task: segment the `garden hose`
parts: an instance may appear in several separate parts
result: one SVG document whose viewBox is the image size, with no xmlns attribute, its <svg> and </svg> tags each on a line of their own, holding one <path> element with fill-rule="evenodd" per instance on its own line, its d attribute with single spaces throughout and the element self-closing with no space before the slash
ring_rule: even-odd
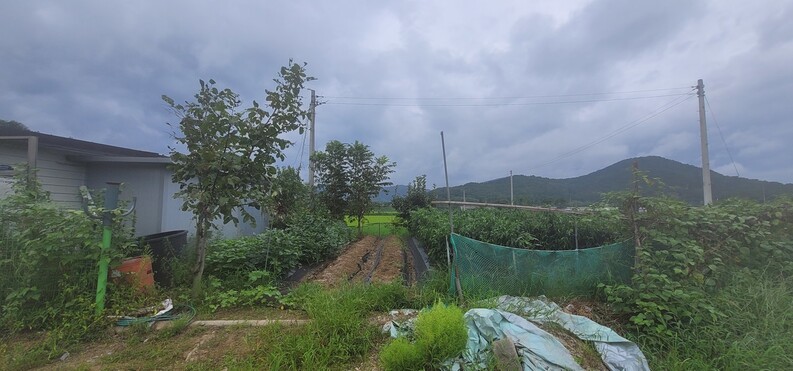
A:
<svg viewBox="0 0 793 371">
<path fill-rule="evenodd" d="M 156 316 L 132 317 L 123 317 L 116 321 L 116 325 L 125 327 L 135 325 L 141 323 L 147 323 L 151 325 L 156 322 L 161 321 L 168 321 L 186 319 L 188 323 L 195 317 L 196 313 L 195 308 L 189 305 L 179 305 L 167 312 Z"/>
</svg>

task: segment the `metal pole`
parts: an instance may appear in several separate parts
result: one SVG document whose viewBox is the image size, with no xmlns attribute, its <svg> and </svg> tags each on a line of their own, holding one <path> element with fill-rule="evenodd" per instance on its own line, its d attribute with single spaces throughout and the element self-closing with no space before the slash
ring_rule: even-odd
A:
<svg viewBox="0 0 793 371">
<path fill-rule="evenodd" d="M 445 142 L 444 138 L 443 131 L 441 131 L 442 148 L 443 154 L 444 166 L 444 170 L 446 185 L 449 216 L 450 230 L 450 234 L 454 233 L 453 219 L 452 214 L 452 210 L 448 177 L 447 163 L 446 159 L 445 146 Z M 454 276 L 455 284 L 459 299 L 461 303 L 464 301 L 464 298 L 461 286 L 458 267 L 456 263 L 457 258 L 458 257 L 454 256 L 455 262 L 453 269 L 454 269 Z M 449 254 L 449 248 L 447 242 L 447 254 Z"/>
<path fill-rule="evenodd" d="M 453 222 L 451 200 L 450 195 L 450 191 L 448 177 L 447 165 L 445 149 L 445 143 L 444 138 L 443 131 L 441 131 L 442 146 L 444 166 L 445 179 L 446 185 L 447 201 L 449 201 L 448 207 L 449 217 L 450 229 L 450 233 L 454 233 L 454 229 Z"/>
<path fill-rule="evenodd" d="M 511 169 L 510 172 L 510 205 L 514 205 L 514 201 L 513 184 L 513 173 Z"/>
<path fill-rule="evenodd" d="M 108 253 L 111 245 L 112 233 L 112 220 L 113 216 L 112 212 L 118 207 L 118 196 L 120 183 L 112 182 L 107 182 L 108 187 L 105 193 L 105 201 L 103 213 L 103 233 L 99 265 L 99 270 L 97 280 L 96 303 L 95 310 L 96 314 L 101 314 L 104 309 L 108 271 L 110 259 Z"/>
<path fill-rule="evenodd" d="M 309 187 L 312 193 L 314 189 L 314 175 L 315 169 L 313 157 L 315 150 L 315 125 L 316 99 L 316 95 L 315 90 L 309 89 L 311 92 L 311 98 L 309 112 L 310 127 L 309 132 L 309 168 L 308 181 Z"/>
<path fill-rule="evenodd" d="M 704 205 L 708 205 L 712 203 L 712 193 L 709 160 L 707 131 L 705 113 L 705 101 L 704 84 L 702 79 L 699 79 L 696 87 L 699 100 L 699 116 L 701 140 L 702 162 L 703 189 L 704 201 Z"/>
</svg>

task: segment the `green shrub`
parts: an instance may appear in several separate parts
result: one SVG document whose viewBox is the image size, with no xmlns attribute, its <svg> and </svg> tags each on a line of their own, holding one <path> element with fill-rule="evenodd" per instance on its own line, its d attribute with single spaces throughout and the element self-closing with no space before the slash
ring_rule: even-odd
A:
<svg viewBox="0 0 793 371">
<path fill-rule="evenodd" d="M 253 270 L 262 270 L 270 272 L 274 278 L 282 277 L 301 263 L 315 263 L 336 255 L 350 240 L 350 230 L 341 222 L 332 220 L 318 213 L 302 212 L 290 218 L 290 225 L 285 229 L 270 229 L 259 235 L 218 241 L 211 244 L 206 259 L 206 273 L 229 280 L 236 276 L 244 281 L 246 273 Z"/>
<path fill-rule="evenodd" d="M 446 305 L 437 301 L 430 309 L 420 312 L 416 320 L 413 333 L 414 343 L 403 337 L 394 340 L 384 347 L 380 355 L 380 362 L 386 370 L 407 370 L 438 369 L 446 360 L 459 356 L 465 349 L 468 336 L 462 310 L 454 305 Z"/>
<path fill-rule="evenodd" d="M 414 334 L 418 350 L 422 353 L 426 364 L 431 365 L 438 365 L 448 359 L 460 355 L 466 347 L 467 337 L 467 330 L 463 316 L 463 311 L 457 306 L 452 304 L 448 305 L 438 302 L 430 309 L 420 313 L 415 322 Z"/>
<path fill-rule="evenodd" d="M 253 270 L 262 270 L 270 272 L 274 277 L 281 277 L 297 266 L 301 252 L 299 242 L 293 235 L 284 230 L 273 229 L 256 236 L 250 236 L 213 242 L 206 257 L 206 270 L 208 274 L 220 277 L 228 277 L 240 274 L 244 275 Z"/>
<path fill-rule="evenodd" d="M 380 354 L 380 360 L 385 370 L 390 371 L 399 371 L 403 370 L 407 371 L 420 370 L 424 370 L 424 361 L 423 356 L 419 351 L 416 345 L 403 338 L 397 338 L 384 347 Z"/>
<path fill-rule="evenodd" d="M 103 317 L 94 315 L 94 308 L 97 274 L 97 263 L 100 257 L 101 221 L 89 218 L 83 211 L 68 210 L 54 204 L 38 182 L 28 182 L 25 171 L 19 171 L 14 187 L 14 193 L 0 201 L 0 333 L 14 333 L 21 330 L 49 330 L 43 348 L 50 357 L 62 354 L 63 348 L 80 341 L 96 337 L 105 332 L 100 329 L 108 323 Z M 115 218 L 112 244 L 108 253 L 111 258 L 111 264 L 120 261 L 135 245 L 132 231 L 121 223 L 121 218 Z M 112 283 L 108 283 L 110 292 L 113 288 Z"/>
<path fill-rule="evenodd" d="M 602 286 L 607 299 L 615 310 L 630 317 L 631 323 L 644 332 L 659 333 L 671 336 L 680 329 L 703 323 L 714 323 L 726 314 L 711 301 L 714 294 L 720 292 L 734 272 L 741 269 L 747 269 L 758 274 L 765 271 L 782 273 L 791 271 L 793 258 L 793 201 L 781 200 L 766 205 L 748 201 L 728 200 L 706 207 L 694 207 L 671 199 L 634 197 L 629 194 L 617 194 L 611 198 L 622 210 L 627 223 L 635 222 L 642 242 L 638 262 L 631 284 Z M 640 207 L 642 212 L 632 213 Z"/>
<path fill-rule="evenodd" d="M 209 277 L 206 290 L 204 290 L 204 297 L 203 304 L 209 307 L 213 311 L 223 308 L 241 307 L 263 305 L 278 305 L 281 294 L 274 285 L 268 272 L 264 271 L 252 271 L 247 273 L 247 281 L 236 280 L 232 281 L 224 281 L 213 276 Z"/>
<path fill-rule="evenodd" d="M 521 210 L 480 208 L 468 210 L 457 210 L 454 214 L 455 232 L 480 241 L 511 247 L 547 250 L 570 250 L 576 248 L 576 231 L 579 248 L 605 245 L 622 239 L 618 219 L 613 217 L 614 213 L 606 210 L 590 215 L 575 215 Z M 410 233 L 424 243 L 431 261 L 436 264 L 446 264 L 446 245 L 445 240 L 449 232 L 448 217 L 447 211 L 434 208 L 426 208 L 412 211 L 408 225 Z"/>
<path fill-rule="evenodd" d="M 287 230 L 290 235 L 294 237 L 294 241 L 300 248 L 299 262 L 304 263 L 311 264 L 323 261 L 330 257 L 336 256 L 342 248 L 348 244 L 351 240 L 352 235 L 350 230 L 343 221 L 335 220 L 322 213 L 305 211 L 294 215 L 290 218 Z"/>
</svg>

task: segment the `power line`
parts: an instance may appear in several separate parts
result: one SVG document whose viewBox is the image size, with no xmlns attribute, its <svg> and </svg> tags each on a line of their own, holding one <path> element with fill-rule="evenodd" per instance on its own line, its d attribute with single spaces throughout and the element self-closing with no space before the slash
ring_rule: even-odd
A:
<svg viewBox="0 0 793 371">
<path fill-rule="evenodd" d="M 485 103 L 475 104 L 471 103 L 467 104 L 449 103 L 431 103 L 427 104 L 421 103 L 373 103 L 351 102 L 338 102 L 328 101 L 327 104 L 332 105 L 372 106 L 410 107 L 487 107 L 510 106 L 554 105 L 559 104 L 593 103 L 600 102 L 622 101 L 646 99 L 670 97 L 676 97 L 689 95 L 691 93 L 681 93 L 679 94 L 672 94 L 616 98 L 577 100 L 553 101 L 535 102 L 513 103 Z"/>
<path fill-rule="evenodd" d="M 651 89 L 627 91 L 609 92 L 584 93 L 572 94 L 542 95 L 519 96 L 511 97 L 372 97 L 350 96 L 323 96 L 324 98 L 339 99 L 364 100 L 490 100 L 513 99 L 525 99 L 548 98 L 571 97 L 609 95 L 626 94 L 650 92 L 666 91 L 690 89 L 689 85 L 683 87 L 679 87 L 659 89 Z"/>
<path fill-rule="evenodd" d="M 687 94 L 684 99 L 677 98 L 659 107 L 649 114 L 642 118 L 632 121 L 607 135 L 599 139 L 564 153 L 546 162 L 532 168 L 527 169 L 527 171 L 538 169 L 570 157 L 607 140 L 621 133 L 648 121 L 653 118 L 686 101 L 692 98 L 695 94 Z"/>
<path fill-rule="evenodd" d="M 303 162 L 304 150 L 306 139 L 308 131 L 306 129 L 303 134 L 303 138 L 301 146 L 300 155 L 300 167 L 296 168 L 298 169 L 298 172 L 302 166 Z M 293 161 L 293 165 L 292 167 L 294 168 L 296 162 Z"/>
<path fill-rule="evenodd" d="M 736 172 L 736 176 L 740 176 L 737 166 L 734 160 L 730 150 L 724 138 L 722 131 L 713 111 L 710 105 L 709 101 L 706 96 L 705 99 L 708 109 L 710 112 L 714 122 L 715 123 L 721 139 L 723 143 L 734 168 Z"/>
</svg>

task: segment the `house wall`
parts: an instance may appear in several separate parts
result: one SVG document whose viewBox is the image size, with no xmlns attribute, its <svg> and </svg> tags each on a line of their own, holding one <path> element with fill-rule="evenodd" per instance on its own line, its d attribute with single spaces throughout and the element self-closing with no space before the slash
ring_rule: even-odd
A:
<svg viewBox="0 0 793 371">
<path fill-rule="evenodd" d="M 183 200 L 173 195 L 179 191 L 179 186 L 171 181 L 171 172 L 167 171 L 165 177 L 168 181 L 164 182 L 163 187 L 163 204 L 162 231 L 179 230 L 186 230 L 193 236 L 195 232 L 195 224 L 192 213 L 181 210 Z M 235 227 L 233 223 L 222 224 L 222 220 L 217 220 L 214 224 L 218 228 L 214 233 L 218 234 L 223 237 L 228 238 L 257 234 L 262 232 L 267 229 L 269 221 L 266 214 L 251 208 L 245 208 L 248 212 L 255 216 L 256 222 L 255 226 L 247 223 L 243 223 L 239 212 L 234 212 L 240 221 L 239 225 Z"/>
<path fill-rule="evenodd" d="M 119 199 L 131 202 L 133 197 L 137 199 L 134 213 L 134 226 L 136 235 L 140 236 L 162 232 L 163 203 L 163 185 L 166 171 L 165 164 L 137 163 L 120 163 L 96 162 L 87 165 L 87 186 L 92 189 L 101 189 L 106 188 L 106 182 L 123 182 Z"/>
<path fill-rule="evenodd" d="M 56 150 L 40 147 L 37 158 L 38 178 L 44 189 L 50 193 L 53 201 L 68 208 L 77 209 L 82 208 L 82 199 L 78 188 L 83 185 L 91 189 L 104 189 L 108 181 L 124 183 L 120 196 L 121 200 L 131 201 L 133 197 L 137 197 L 137 204 L 134 217 L 136 235 L 140 236 L 174 230 L 186 230 L 191 234 L 195 234 L 195 225 L 192 213 L 181 210 L 182 200 L 173 196 L 179 189 L 177 184 L 171 183 L 171 172 L 166 168 L 166 164 L 150 163 L 105 162 L 80 163 L 67 160 L 65 154 Z M 267 215 L 249 207 L 248 212 L 256 216 L 256 226 L 241 222 L 238 226 L 215 221 L 220 235 L 227 238 L 262 233 L 268 226 Z M 16 165 L 27 162 L 27 147 L 24 141 L 2 140 L 0 144 L 0 164 Z M 4 173 L 0 175 L 0 198 L 9 193 L 12 174 Z M 238 212 L 235 214 L 242 220 Z"/>
<path fill-rule="evenodd" d="M 82 207 L 79 187 L 85 184 L 86 170 L 85 165 L 67 160 L 65 154 L 45 148 L 39 148 L 36 162 L 37 168 L 37 176 L 44 190 L 50 192 L 51 199 L 64 207 L 77 209 Z M 1 140 L 0 145 L 0 164 L 15 165 L 27 163 L 27 146 L 25 142 L 20 140 Z"/>
</svg>

